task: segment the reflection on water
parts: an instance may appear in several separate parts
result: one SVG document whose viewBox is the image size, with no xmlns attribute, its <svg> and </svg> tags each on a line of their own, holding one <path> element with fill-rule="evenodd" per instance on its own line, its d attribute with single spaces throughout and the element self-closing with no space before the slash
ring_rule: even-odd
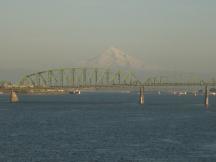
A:
<svg viewBox="0 0 216 162">
<path fill-rule="evenodd" d="M 216 100 L 214 96 L 210 97 L 210 105 L 208 110 L 203 107 L 203 96 L 184 96 L 146 95 L 145 107 L 138 104 L 138 98 L 137 94 L 108 93 L 84 93 L 79 96 L 70 95 L 58 96 L 20 96 L 21 102 L 16 104 L 9 104 L 7 96 L 0 96 L 0 161 L 21 162 L 26 161 L 31 162 L 57 162 L 64 161 L 68 162 L 75 161 L 96 161 L 103 162 L 118 161 L 127 162 L 131 161 L 150 162 L 156 162 L 160 161 L 171 162 L 198 162 L 207 161 L 212 162 L 216 161 L 216 106 Z"/>
</svg>

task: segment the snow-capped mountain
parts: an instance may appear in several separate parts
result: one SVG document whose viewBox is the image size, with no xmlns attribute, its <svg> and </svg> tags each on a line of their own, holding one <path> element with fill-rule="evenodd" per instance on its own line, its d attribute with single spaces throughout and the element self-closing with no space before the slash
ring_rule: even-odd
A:
<svg viewBox="0 0 216 162">
<path fill-rule="evenodd" d="M 138 78 L 142 79 L 155 78 L 155 76 L 165 78 L 169 78 L 170 82 L 172 80 L 191 80 L 192 76 L 200 76 L 200 75 L 192 73 L 186 72 L 174 71 L 171 69 L 167 69 L 169 70 L 156 66 L 154 66 L 147 64 L 144 60 L 136 58 L 127 54 L 122 50 L 118 48 L 112 47 L 103 52 L 102 54 L 90 59 L 83 61 L 78 64 L 78 66 L 89 67 L 105 68 L 116 69 L 122 69 L 127 71 L 127 70 L 135 73 Z"/>
<path fill-rule="evenodd" d="M 127 55 L 123 50 L 113 47 L 110 48 L 106 50 L 100 55 L 90 59 L 82 62 L 82 64 L 86 66 L 93 67 L 118 68 L 131 69 L 135 69 L 140 70 L 145 68 L 144 62 L 141 60 L 131 56 Z"/>
</svg>

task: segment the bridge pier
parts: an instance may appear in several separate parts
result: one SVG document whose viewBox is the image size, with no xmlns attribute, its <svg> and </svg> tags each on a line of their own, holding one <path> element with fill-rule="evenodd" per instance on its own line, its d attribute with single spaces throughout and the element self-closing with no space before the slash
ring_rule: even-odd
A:
<svg viewBox="0 0 216 162">
<path fill-rule="evenodd" d="M 139 102 L 141 105 L 144 105 L 144 87 L 140 87 L 140 91 Z"/>
<path fill-rule="evenodd" d="M 205 89 L 205 98 L 204 103 L 205 107 L 208 107 L 209 105 L 209 99 L 208 90 L 208 86 L 206 84 Z"/>
<path fill-rule="evenodd" d="M 19 100 L 16 92 L 12 90 L 10 96 L 10 102 L 13 103 L 17 103 Z"/>
</svg>

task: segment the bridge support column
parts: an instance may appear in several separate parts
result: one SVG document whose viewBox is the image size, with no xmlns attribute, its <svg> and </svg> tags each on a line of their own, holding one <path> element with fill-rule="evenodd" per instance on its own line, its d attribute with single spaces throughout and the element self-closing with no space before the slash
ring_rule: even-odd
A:
<svg viewBox="0 0 216 162">
<path fill-rule="evenodd" d="M 144 103 L 144 87 L 140 87 L 140 94 L 139 98 L 139 102 L 142 106 Z"/>
<path fill-rule="evenodd" d="M 10 96 L 10 101 L 11 103 L 15 103 L 19 101 L 18 97 L 15 91 L 12 90 Z"/>
<path fill-rule="evenodd" d="M 208 86 L 206 84 L 205 89 L 205 98 L 204 103 L 205 107 L 208 107 L 209 105 L 209 99 L 208 90 Z"/>
</svg>

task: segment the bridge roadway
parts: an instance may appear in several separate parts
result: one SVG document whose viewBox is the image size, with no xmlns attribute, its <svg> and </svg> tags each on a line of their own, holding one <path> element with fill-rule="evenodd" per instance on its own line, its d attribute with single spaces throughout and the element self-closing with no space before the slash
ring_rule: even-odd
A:
<svg viewBox="0 0 216 162">
<path fill-rule="evenodd" d="M 89 85 L 71 86 L 37 86 L 33 87 L 29 86 L 20 86 L 4 88 L 0 88 L 0 91 L 7 92 L 14 91 L 18 93 L 23 93 L 33 91 L 41 91 L 56 90 L 60 90 L 69 91 L 75 89 L 80 89 L 78 90 L 86 89 L 84 90 L 93 89 L 138 89 L 142 87 L 151 87 L 155 88 L 166 87 L 203 87 L 207 86 L 209 87 L 216 86 L 216 84 L 214 83 L 188 83 L 184 82 L 180 83 L 180 82 L 178 83 L 154 83 L 136 84 L 122 84 L 104 85 Z"/>
<path fill-rule="evenodd" d="M 20 93 L 37 92 L 43 92 L 48 93 L 52 91 L 50 90 L 55 90 L 55 93 L 64 93 L 71 90 L 78 89 L 80 90 L 85 89 L 92 89 L 90 88 L 99 89 L 125 89 L 125 88 L 129 89 L 134 88 L 138 88 L 140 89 L 139 102 L 142 106 L 143 105 L 145 100 L 144 97 L 144 87 L 177 87 L 181 86 L 185 87 L 198 86 L 204 86 L 205 88 L 204 98 L 205 97 L 204 103 L 205 107 L 208 107 L 209 104 L 208 89 L 209 86 L 215 86 L 216 84 L 214 83 L 204 83 L 206 84 L 194 83 L 158 83 L 156 84 L 119 84 L 113 85 L 94 85 L 96 86 L 89 85 L 88 87 L 88 85 L 76 87 L 63 87 L 59 86 L 51 87 L 15 87 L 0 89 L 1 91 L 10 93 L 10 100 L 13 104 L 13 102 L 18 102 L 19 100 L 17 93 L 22 94 Z"/>
</svg>

